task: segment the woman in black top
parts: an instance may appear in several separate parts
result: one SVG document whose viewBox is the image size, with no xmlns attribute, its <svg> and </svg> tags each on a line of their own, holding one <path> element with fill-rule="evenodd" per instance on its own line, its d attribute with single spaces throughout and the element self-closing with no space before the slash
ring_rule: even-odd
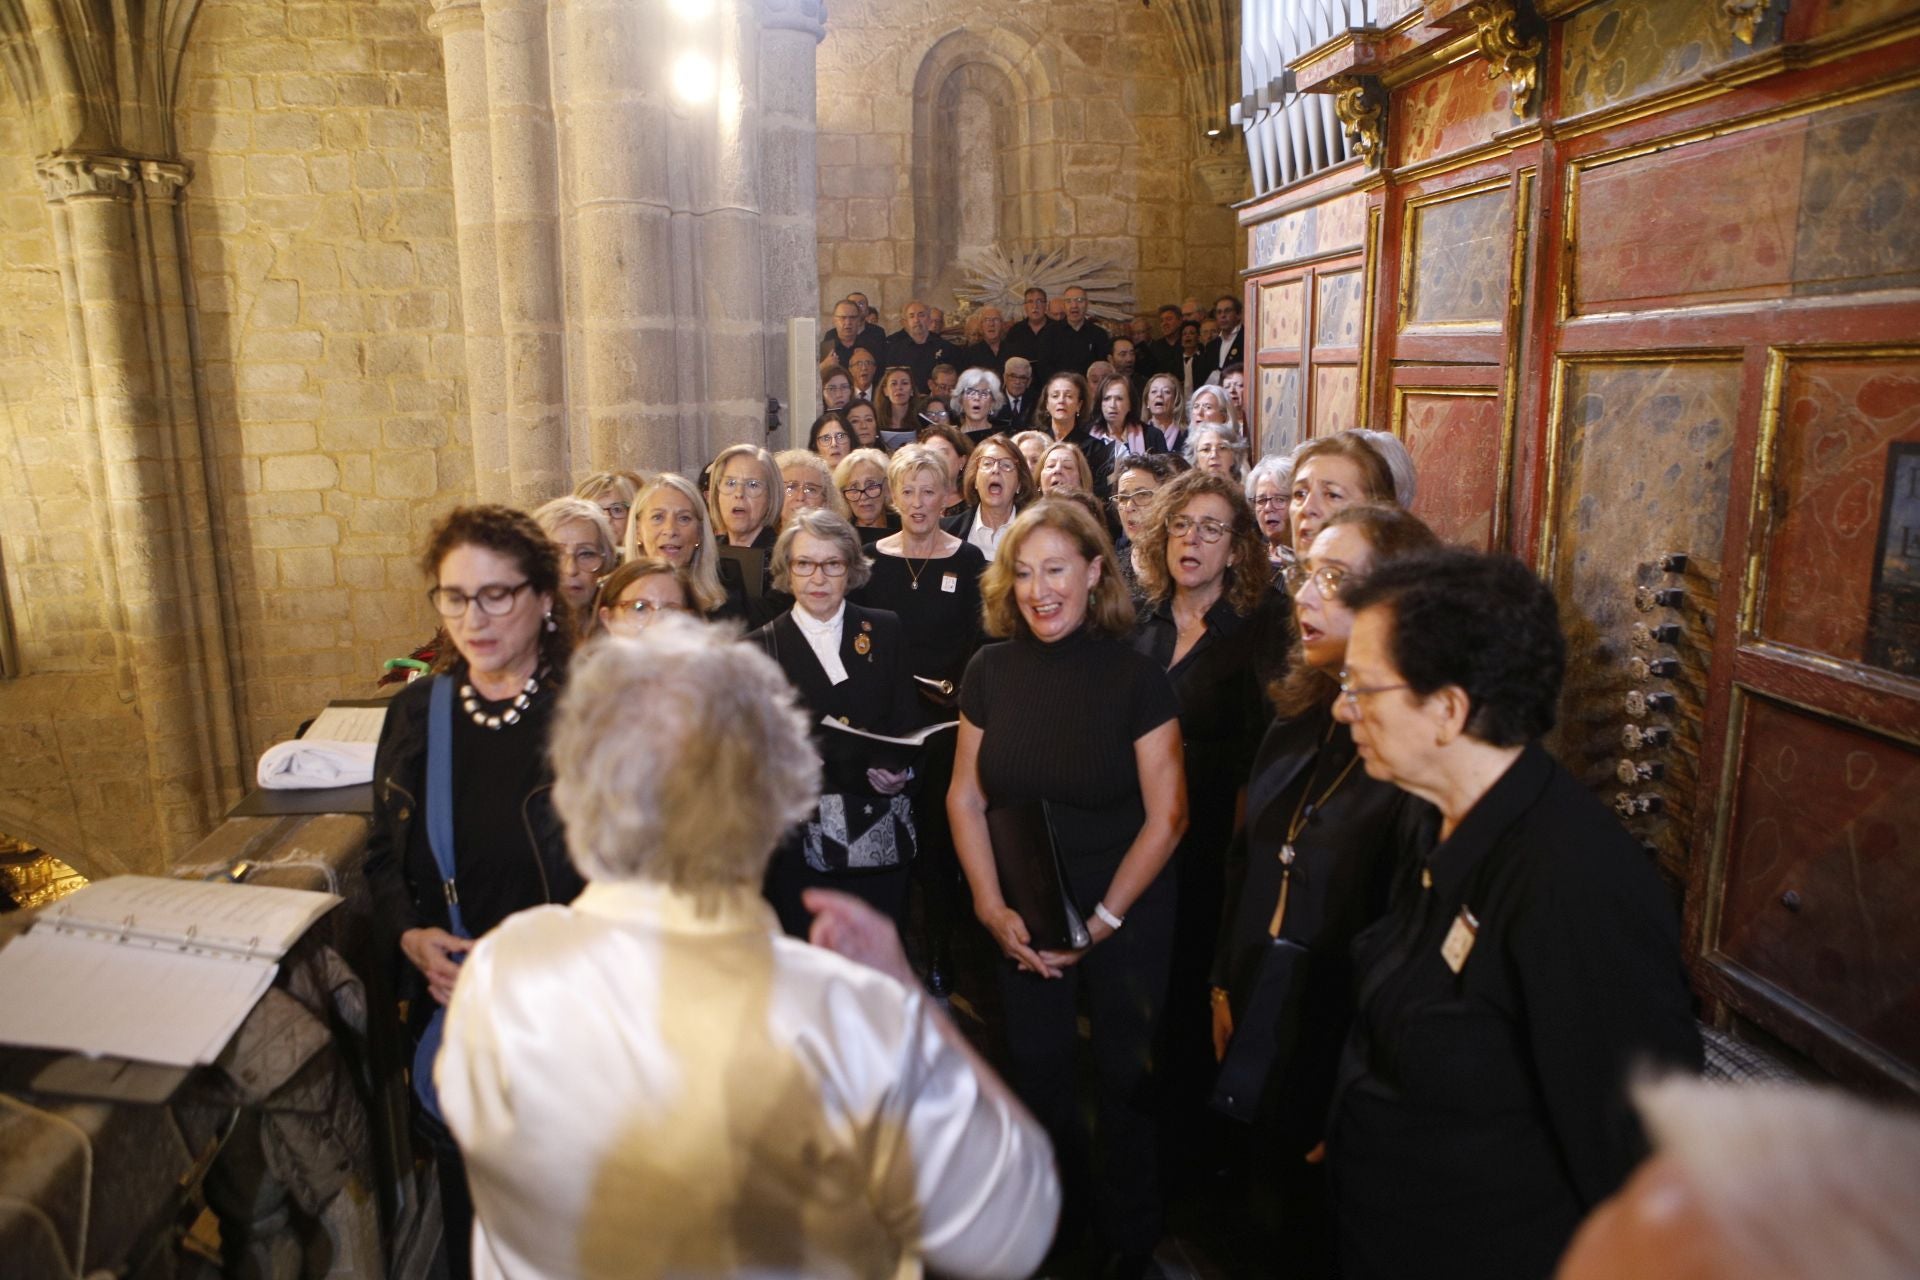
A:
<svg viewBox="0 0 1920 1280">
<path fill-rule="evenodd" d="M 1223 1057 L 1236 1030 L 1235 1011 L 1247 1009 L 1274 926 L 1284 875 L 1289 895 L 1278 935 L 1307 948 L 1297 1036 L 1285 1059 L 1267 1064 L 1259 1121 L 1245 1137 L 1249 1221 L 1272 1230 L 1266 1247 L 1283 1251 L 1285 1274 L 1308 1278 L 1332 1274 L 1332 1242 L 1324 1163 L 1317 1160 L 1335 1068 L 1353 1013 L 1351 940 L 1384 911 L 1389 877 L 1406 834 L 1432 813 L 1429 805 L 1359 769 L 1348 729 L 1331 718 L 1352 617 L 1340 602 L 1344 585 L 1391 559 L 1439 545 L 1427 525 L 1398 508 L 1359 504 L 1339 512 L 1290 571 L 1298 636 L 1286 676 L 1271 688 L 1277 718 L 1261 743 L 1247 788 L 1244 827 L 1228 849 L 1226 922 L 1213 960 L 1212 1019 L 1214 1052 Z"/>
<path fill-rule="evenodd" d="M 776 850 L 767 873 L 766 892 L 788 934 L 805 938 L 811 919 L 800 898 L 810 886 L 855 893 L 900 924 L 904 919 L 908 866 L 913 851 L 907 771 L 871 767 L 872 753 L 857 740 L 820 727 L 823 716 L 875 734 L 898 735 L 919 722 L 905 638 L 894 614 L 847 602 L 847 592 L 866 584 L 869 567 L 856 534 L 844 518 L 825 510 L 807 510 L 791 522 L 774 546 L 773 571 L 776 584 L 794 600 L 793 606 L 747 638 L 762 645 L 787 674 L 818 740 L 823 760 L 822 802 L 814 817 Z M 750 804 L 752 797 L 729 797 L 725 801 Z"/>
<path fill-rule="evenodd" d="M 500 506 L 456 508 L 433 531 L 422 564 L 436 585 L 428 592 L 451 643 L 438 676 L 413 682 L 393 697 L 374 759 L 375 806 L 365 866 L 379 924 L 406 964 L 399 967 L 398 995 L 409 1001 L 409 1027 L 415 1038 L 452 993 L 461 958 L 476 940 L 517 910 L 545 903 L 569 903 L 584 885 L 567 856 L 563 832 L 551 806 L 545 741 L 557 688 L 572 648 L 574 633 L 554 545 L 527 515 Z M 437 681 L 453 681 L 450 722 L 452 861 L 467 938 L 453 933 L 448 895 L 429 840 L 427 772 L 430 700 Z M 449 1255 L 455 1275 L 467 1275 L 472 1211 L 457 1147 L 437 1120 L 421 1114 L 438 1166 Z"/>
<path fill-rule="evenodd" d="M 737 444 L 720 451 L 710 469 L 707 504 L 718 546 L 731 554 L 721 554 L 714 564 L 728 601 L 717 616 L 741 619 L 749 627 L 762 625 L 792 603 L 772 585 L 770 553 L 780 528 L 784 497 L 784 480 L 771 454 L 755 445 Z"/>
<path fill-rule="evenodd" d="M 1439 811 L 1438 843 L 1418 846 L 1399 866 L 1387 914 L 1356 939 L 1357 1010 L 1334 1085 L 1327 1136 L 1341 1275 L 1348 1277 L 1547 1277 L 1584 1215 L 1619 1188 L 1645 1148 L 1626 1090 L 1632 1071 L 1700 1068 L 1701 1045 L 1680 953 L 1677 906 L 1646 855 L 1598 799 L 1537 743 L 1553 723 L 1566 656 L 1553 593 L 1515 559 L 1452 550 L 1415 554 L 1377 568 L 1346 595 L 1354 616 L 1337 708 L 1367 772 L 1432 802 Z"/>
<path fill-rule="evenodd" d="M 972 891 L 975 913 L 1008 958 L 1001 972 L 1009 1058 L 1016 1087 L 1055 1141 L 1068 1207 L 1055 1250 L 1073 1249 L 1091 1211 L 1094 1247 L 1111 1274 L 1141 1274 L 1162 1229 L 1155 1146 L 1152 1047 L 1171 956 L 1175 887 L 1168 861 L 1187 822 L 1177 705 L 1163 669 L 1125 644 L 1133 612 L 1110 544 L 1094 516 L 1076 502 L 1044 499 L 1016 519 L 982 581 L 986 629 L 1009 640 L 981 648 L 967 668 L 949 811 L 956 847 Z M 988 830 L 988 809 L 1035 802 L 1048 804 L 1070 898 L 1085 920 L 1092 944 L 1080 951 L 1035 950 L 1027 923 L 1006 903 Z M 1098 1094 L 1095 1126 L 1102 1155 L 1097 1176 L 1088 1167 L 1088 1136 L 1076 1091 L 1076 989 L 1085 983 Z"/>
<path fill-rule="evenodd" d="M 1174 857 L 1181 881 L 1174 964 L 1164 1029 L 1170 1149 L 1200 1160 L 1207 1152 L 1191 1136 L 1207 1115 L 1205 1105 L 1214 1072 L 1209 1046 L 1209 968 L 1220 919 L 1226 849 L 1235 829 L 1241 791 L 1269 715 L 1261 686 L 1278 675 L 1288 642 L 1286 601 L 1269 587 L 1263 545 L 1251 510 L 1239 488 L 1222 477 L 1198 470 L 1176 476 L 1160 487 L 1139 533 L 1138 558 L 1145 608 L 1133 645 L 1167 671 L 1179 699 L 1190 825 Z"/>
<path fill-rule="evenodd" d="M 915 679 L 922 725 L 955 718 L 961 677 L 981 640 L 979 578 L 987 564 L 979 549 L 942 529 L 939 515 L 951 481 L 944 456 L 924 446 L 913 444 L 894 453 L 887 468 L 891 502 L 902 523 L 901 530 L 875 542 L 872 577 L 858 594 L 858 603 L 895 613 L 905 633 L 909 669 Z M 919 835 L 919 874 L 925 895 L 930 989 L 942 995 L 949 987 L 951 936 L 957 909 L 957 871 L 944 802 L 952 770 L 954 734 L 944 732 L 931 740 L 916 765 L 919 777 L 913 806 Z"/>
</svg>

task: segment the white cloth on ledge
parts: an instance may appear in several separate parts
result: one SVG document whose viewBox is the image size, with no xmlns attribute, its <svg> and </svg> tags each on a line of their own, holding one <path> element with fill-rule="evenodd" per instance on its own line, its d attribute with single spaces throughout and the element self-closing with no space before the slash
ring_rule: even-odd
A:
<svg viewBox="0 0 1920 1280">
<path fill-rule="evenodd" d="M 372 782 L 376 744 L 307 739 L 298 739 L 275 744 L 261 756 L 257 770 L 257 783 L 263 789 L 324 789 L 364 784 Z"/>
</svg>

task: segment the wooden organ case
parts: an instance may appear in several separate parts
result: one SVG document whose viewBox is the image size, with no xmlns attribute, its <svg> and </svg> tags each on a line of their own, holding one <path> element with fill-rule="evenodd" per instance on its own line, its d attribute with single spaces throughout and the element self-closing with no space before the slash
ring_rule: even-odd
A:
<svg viewBox="0 0 1920 1280">
<path fill-rule="evenodd" d="M 1291 62 L 1298 90 L 1332 94 L 1355 159 L 1244 205 L 1251 431 L 1261 453 L 1357 424 L 1395 432 L 1420 466 L 1418 511 L 1448 540 L 1513 551 L 1535 565 L 1560 595 L 1571 651 L 1556 754 L 1610 802 L 1684 899 L 1690 968 L 1709 1021 L 1785 1048 L 1819 1070 L 1867 1087 L 1920 1091 L 1920 0 L 1379 0 L 1375 25 L 1341 34 Z"/>
</svg>

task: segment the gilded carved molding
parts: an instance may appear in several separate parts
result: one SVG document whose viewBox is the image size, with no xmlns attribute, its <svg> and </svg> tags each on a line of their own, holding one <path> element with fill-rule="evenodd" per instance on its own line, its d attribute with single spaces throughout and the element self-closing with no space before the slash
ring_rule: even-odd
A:
<svg viewBox="0 0 1920 1280">
<path fill-rule="evenodd" d="M 1733 36 L 1742 43 L 1752 46 L 1755 42 L 1758 25 L 1766 15 L 1771 0 L 1722 0 L 1722 10 L 1728 21 Z"/>
<path fill-rule="evenodd" d="M 1538 39 L 1521 40 L 1514 0 L 1482 0 L 1466 7 L 1465 16 L 1472 25 L 1480 52 L 1488 63 L 1488 78 L 1506 78 L 1509 84 L 1511 108 L 1517 117 L 1528 115 L 1536 91 L 1542 42 Z M 1729 6 L 1742 0 L 1727 0 Z"/>
<path fill-rule="evenodd" d="M 1346 133 L 1351 151 L 1370 168 L 1381 168 L 1385 153 L 1387 97 L 1377 78 L 1343 75 L 1328 80 L 1325 85 L 1335 93 L 1335 112 Z"/>
</svg>

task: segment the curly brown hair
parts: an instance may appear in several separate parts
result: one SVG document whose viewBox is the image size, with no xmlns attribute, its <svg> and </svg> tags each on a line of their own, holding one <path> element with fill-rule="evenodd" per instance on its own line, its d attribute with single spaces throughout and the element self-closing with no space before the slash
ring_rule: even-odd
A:
<svg viewBox="0 0 1920 1280">
<path fill-rule="evenodd" d="M 535 593 L 548 595 L 552 602 L 552 627 L 542 627 L 538 641 L 541 664 L 555 673 L 563 673 L 573 651 L 575 631 L 573 613 L 560 588 L 559 552 L 536 521 L 527 513 L 500 505 L 487 504 L 455 508 L 435 524 L 419 563 L 425 576 L 436 581 L 441 564 L 450 553 L 460 546 L 477 546 L 513 560 Z M 456 670 L 464 660 L 451 642 L 442 646 L 435 662 L 436 672 Z"/>
<path fill-rule="evenodd" d="M 1165 523 L 1196 498 L 1209 495 L 1221 498 L 1232 510 L 1229 557 L 1223 594 L 1236 614 L 1250 617 L 1269 588 L 1265 539 L 1240 485 L 1214 473 L 1198 469 L 1182 472 L 1159 487 L 1136 545 L 1140 584 L 1149 602 L 1157 606 L 1171 596 L 1174 587 L 1167 569 L 1168 532 Z"/>
</svg>

